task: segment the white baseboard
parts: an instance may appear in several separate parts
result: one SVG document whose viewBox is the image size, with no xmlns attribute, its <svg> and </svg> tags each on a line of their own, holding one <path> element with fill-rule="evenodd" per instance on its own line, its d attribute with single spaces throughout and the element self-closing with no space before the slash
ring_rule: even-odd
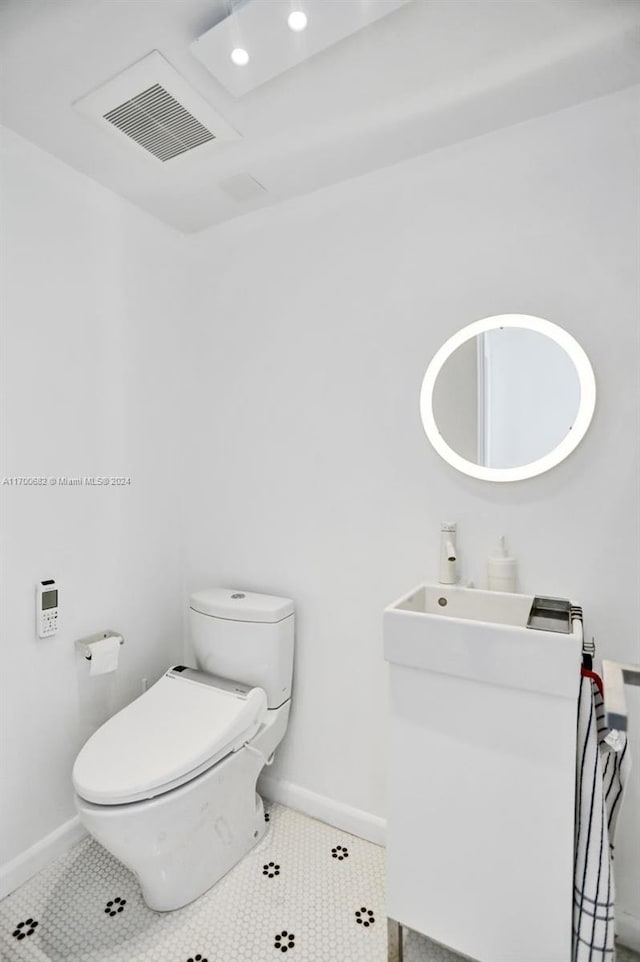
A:
<svg viewBox="0 0 640 962">
<path fill-rule="evenodd" d="M 615 923 L 615 928 L 617 937 L 620 944 L 640 953 L 640 919 L 630 914 L 623 911 L 616 912 Z"/>
<path fill-rule="evenodd" d="M 74 816 L 57 829 L 11 861 L 0 867 L 0 899 L 4 898 L 59 856 L 67 851 L 87 834 L 80 822 L 78 816 Z"/>
<path fill-rule="evenodd" d="M 342 830 L 379 845 L 384 845 L 386 837 L 386 821 L 382 818 L 339 802 L 289 782 L 263 775 L 259 780 L 258 791 L 269 799 L 292 808 Z"/>
</svg>

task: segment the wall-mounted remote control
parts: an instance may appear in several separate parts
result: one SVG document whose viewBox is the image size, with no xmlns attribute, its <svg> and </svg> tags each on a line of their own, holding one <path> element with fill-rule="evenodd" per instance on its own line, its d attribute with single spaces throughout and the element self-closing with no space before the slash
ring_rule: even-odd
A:
<svg viewBox="0 0 640 962">
<path fill-rule="evenodd" d="M 59 594 L 57 586 L 53 579 L 38 582 L 36 593 L 36 622 L 38 637 L 43 638 L 53 635 L 58 631 L 59 611 Z"/>
</svg>

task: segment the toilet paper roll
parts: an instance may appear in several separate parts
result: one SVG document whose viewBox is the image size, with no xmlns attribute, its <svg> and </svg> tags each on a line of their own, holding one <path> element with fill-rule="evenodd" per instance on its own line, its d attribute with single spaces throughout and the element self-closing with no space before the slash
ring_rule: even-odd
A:
<svg viewBox="0 0 640 962">
<path fill-rule="evenodd" d="M 115 671 L 118 666 L 121 640 L 121 636 L 112 636 L 91 643 L 89 647 L 91 655 L 90 663 L 89 675 L 93 676 L 105 674 Z"/>
</svg>

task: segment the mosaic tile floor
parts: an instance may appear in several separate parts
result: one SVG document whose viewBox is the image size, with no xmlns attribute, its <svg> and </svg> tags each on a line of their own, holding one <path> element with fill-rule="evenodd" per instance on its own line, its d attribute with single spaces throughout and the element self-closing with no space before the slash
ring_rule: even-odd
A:
<svg viewBox="0 0 640 962">
<path fill-rule="evenodd" d="M 159 915 L 144 905 L 134 876 L 93 840 L 87 838 L 0 903 L 0 958 L 5 962 L 268 962 L 285 957 L 293 962 L 387 962 L 386 919 L 384 905 L 384 849 L 278 805 L 265 806 L 270 829 L 256 848 L 204 896 L 182 910 Z M 460 957 L 410 931 L 405 937 L 405 962 L 460 962 Z M 632 962 L 640 957 L 618 953 L 618 962 Z"/>
</svg>

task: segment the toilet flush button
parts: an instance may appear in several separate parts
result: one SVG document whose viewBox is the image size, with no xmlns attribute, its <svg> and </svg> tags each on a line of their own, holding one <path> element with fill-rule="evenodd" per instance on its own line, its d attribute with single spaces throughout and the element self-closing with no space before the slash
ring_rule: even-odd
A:
<svg viewBox="0 0 640 962">
<path fill-rule="evenodd" d="M 232 600 L 233 599 L 242 599 L 246 597 L 247 596 L 243 593 L 235 593 L 231 595 Z"/>
</svg>

